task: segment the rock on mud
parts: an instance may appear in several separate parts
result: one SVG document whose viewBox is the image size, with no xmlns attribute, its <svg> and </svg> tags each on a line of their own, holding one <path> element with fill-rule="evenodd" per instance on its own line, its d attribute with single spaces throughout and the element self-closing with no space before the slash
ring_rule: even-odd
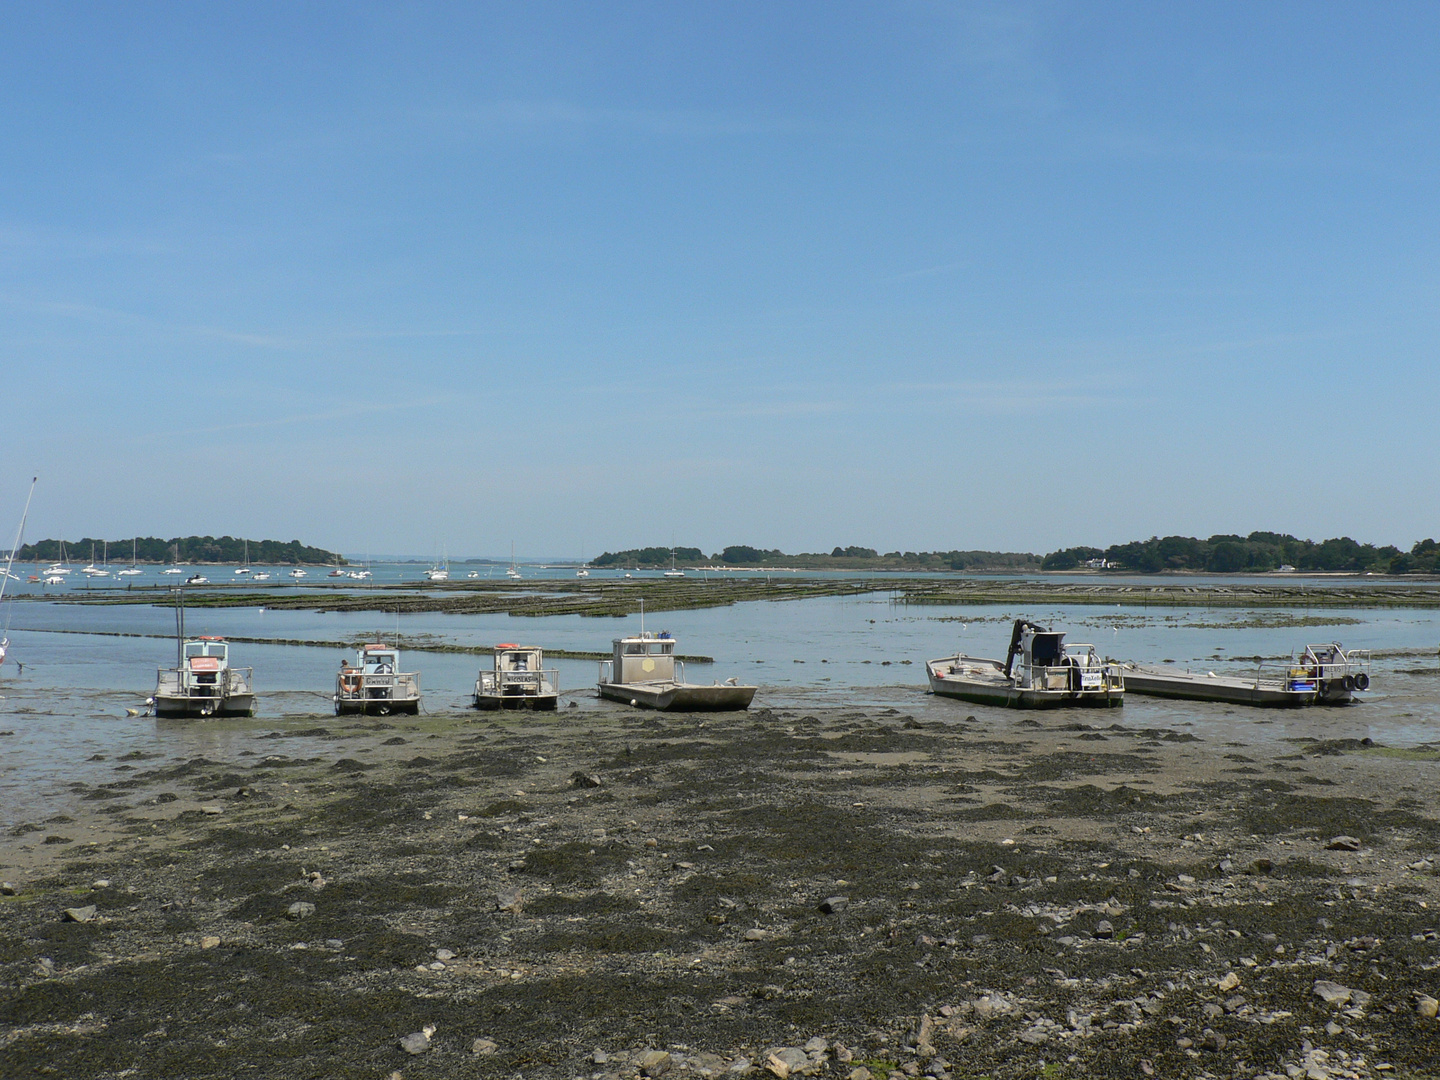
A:
<svg viewBox="0 0 1440 1080">
<path fill-rule="evenodd" d="M 316 910 L 316 905 L 304 901 L 291 904 L 287 910 L 286 917 L 294 922 L 308 917 L 314 914 Z"/>
<path fill-rule="evenodd" d="M 93 921 L 97 913 L 96 905 L 86 905 L 81 907 L 68 908 L 64 910 L 63 921 L 81 923 Z"/>
</svg>

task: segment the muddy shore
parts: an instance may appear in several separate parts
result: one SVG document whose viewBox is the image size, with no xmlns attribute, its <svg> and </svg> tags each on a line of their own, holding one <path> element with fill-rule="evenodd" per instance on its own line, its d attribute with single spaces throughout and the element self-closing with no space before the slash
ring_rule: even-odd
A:
<svg viewBox="0 0 1440 1080">
<path fill-rule="evenodd" d="M 254 721 L 249 747 L 227 760 L 153 761 L 138 752 L 113 756 L 113 781 L 77 789 L 72 811 L 0 835 L 0 865 L 14 895 L 0 896 L 0 1076 L 387 1077 L 874 1076 L 1430 1076 L 1439 1074 L 1440 820 L 1434 802 L 1440 754 L 1339 741 L 1291 741 L 1286 752 L 1126 724 L 1124 715 L 1008 713 L 925 698 L 912 707 L 757 710 L 749 714 L 668 717 L 609 707 L 530 715 Z"/>
</svg>

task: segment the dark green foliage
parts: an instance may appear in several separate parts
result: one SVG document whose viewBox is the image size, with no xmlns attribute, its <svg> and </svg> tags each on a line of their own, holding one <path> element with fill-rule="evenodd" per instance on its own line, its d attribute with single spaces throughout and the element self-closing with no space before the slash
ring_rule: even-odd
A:
<svg viewBox="0 0 1440 1080">
<path fill-rule="evenodd" d="M 616 552 L 606 552 L 590 561 L 590 565 L 597 567 L 618 566 L 649 567 L 669 567 L 673 557 L 676 561 L 691 564 L 705 561 L 705 557 L 701 549 L 692 547 L 646 547 L 638 549 L 628 549 Z"/>
<path fill-rule="evenodd" d="M 68 559 L 89 559 L 91 551 L 99 558 L 108 546 L 110 556 L 117 564 L 128 562 L 133 552 L 135 561 L 148 564 L 193 563 L 239 563 L 245 558 L 247 540 L 231 537 L 191 536 L 166 540 L 154 537 L 136 538 L 131 542 L 86 537 L 75 541 L 63 541 Z M 298 541 L 249 540 L 248 555 L 251 562 L 264 565 L 317 564 L 345 564 L 345 559 L 336 553 L 302 544 Z M 61 540 L 49 539 L 21 546 L 16 553 L 16 562 L 53 562 L 60 558 Z"/>
<path fill-rule="evenodd" d="M 1104 558 L 1112 569 L 1145 573 L 1184 571 L 1213 573 L 1266 572 L 1287 565 L 1306 572 L 1359 573 L 1369 570 L 1389 573 L 1436 572 L 1440 551 L 1434 541 L 1422 541 L 1406 556 L 1394 547 L 1363 544 L 1348 537 L 1333 538 L 1318 543 L 1285 534 L 1257 531 L 1243 537 L 1235 534 L 1218 534 L 1205 539 L 1177 536 L 1158 537 L 1114 545 L 1106 549 L 1076 547 L 1059 550 L 1046 556 L 1041 569 L 1064 570 L 1076 568 L 1089 559 Z"/>
</svg>

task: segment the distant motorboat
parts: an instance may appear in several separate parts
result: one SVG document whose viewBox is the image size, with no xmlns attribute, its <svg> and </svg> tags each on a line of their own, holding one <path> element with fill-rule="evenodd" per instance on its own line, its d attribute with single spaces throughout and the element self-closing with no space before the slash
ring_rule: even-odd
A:
<svg viewBox="0 0 1440 1080">
<path fill-rule="evenodd" d="M 161 574 L 168 575 L 178 575 L 184 572 L 180 567 L 170 567 L 161 571 Z"/>
<path fill-rule="evenodd" d="M 52 574 L 43 578 L 43 584 L 48 585 L 61 585 L 66 583 L 66 579 L 58 574 Z"/>
<path fill-rule="evenodd" d="M 187 578 L 185 582 L 186 585 L 196 585 L 209 583 L 207 577 L 199 574 L 194 574 Z"/>
<path fill-rule="evenodd" d="M 588 578 L 591 572 L 587 569 L 582 567 L 576 571 L 576 578 Z"/>
<path fill-rule="evenodd" d="M 257 581 L 269 581 L 272 575 L 266 571 L 252 574 L 252 580 Z"/>
<path fill-rule="evenodd" d="M 289 575 L 291 578 L 298 579 L 306 577 L 307 573 L 305 570 L 298 568 L 290 570 Z"/>
</svg>

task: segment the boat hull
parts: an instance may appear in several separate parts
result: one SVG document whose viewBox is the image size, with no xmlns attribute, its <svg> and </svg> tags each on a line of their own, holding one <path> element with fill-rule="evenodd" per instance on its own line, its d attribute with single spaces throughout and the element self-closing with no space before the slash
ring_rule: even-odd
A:
<svg viewBox="0 0 1440 1080">
<path fill-rule="evenodd" d="M 947 660 L 927 663 L 929 686 L 931 693 L 972 703 L 1006 708 L 1029 709 L 1074 708 L 1108 708 L 1123 707 L 1125 687 L 1094 690 L 1069 690 L 1021 688 L 1008 679 L 979 679 L 937 673 L 936 663 L 951 663 Z"/>
<path fill-rule="evenodd" d="M 420 703 L 419 698 L 397 700 L 382 698 L 343 698 L 335 702 L 335 715 L 349 715 L 354 714 L 383 716 L 400 714 L 418 715 Z"/>
<path fill-rule="evenodd" d="M 1124 691 L 1087 691 L 1077 692 L 994 687 L 951 677 L 940 677 L 931 675 L 930 688 L 934 694 L 978 704 L 1021 709 L 1077 708 L 1111 708 L 1122 707 L 1124 703 Z"/>
<path fill-rule="evenodd" d="M 1161 698 L 1207 701 L 1267 708 L 1295 708 L 1316 704 L 1318 694 L 1313 685 L 1305 689 L 1289 689 L 1280 681 L 1256 680 L 1139 666 L 1125 665 L 1124 674 L 1127 689 L 1133 693 Z"/>
<path fill-rule="evenodd" d="M 638 684 L 600 683 L 597 688 L 602 697 L 626 703 L 636 707 L 667 711 L 743 711 L 750 706 L 757 688 L 753 686 L 678 684 L 672 683 Z"/>
<path fill-rule="evenodd" d="M 161 718 L 220 718 L 253 716 L 255 709 L 255 694 L 239 694 L 218 698 L 212 697 L 168 696 L 157 694 L 154 698 L 154 715 Z"/>
<path fill-rule="evenodd" d="M 474 708 L 483 711 L 513 710 L 518 711 L 555 711 L 558 707 L 558 694 L 506 695 L 476 694 L 474 698 Z"/>
</svg>

